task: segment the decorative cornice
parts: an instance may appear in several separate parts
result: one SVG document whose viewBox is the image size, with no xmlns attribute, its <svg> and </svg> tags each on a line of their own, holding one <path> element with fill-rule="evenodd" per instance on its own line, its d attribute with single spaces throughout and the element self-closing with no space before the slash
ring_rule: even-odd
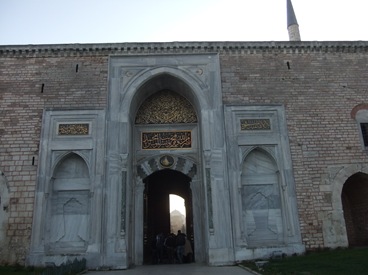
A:
<svg viewBox="0 0 368 275">
<path fill-rule="evenodd" d="M 182 53 L 235 52 L 252 53 L 268 51 L 299 53 L 310 52 L 349 52 L 368 52 L 368 41 L 278 41 L 280 42 L 271 41 L 269 42 L 173 42 L 151 43 L 121 43 L 87 44 L 61 44 L 39 45 L 10 45 L 0 46 L 0 56 L 5 57 L 19 56 L 32 57 L 72 56 L 102 56 L 132 54 L 140 54 L 173 53 L 178 54 Z"/>
</svg>

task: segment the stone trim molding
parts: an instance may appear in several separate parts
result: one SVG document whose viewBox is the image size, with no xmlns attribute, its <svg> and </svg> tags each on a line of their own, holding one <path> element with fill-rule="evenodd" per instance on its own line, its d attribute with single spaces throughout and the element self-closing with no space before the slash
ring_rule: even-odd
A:
<svg viewBox="0 0 368 275">
<path fill-rule="evenodd" d="M 368 164 L 360 163 L 362 164 L 357 164 L 343 165 L 339 167 L 335 167 L 335 169 L 339 169 L 335 175 L 330 181 L 332 185 L 332 206 L 334 210 L 342 211 L 342 207 L 341 196 L 343 187 L 348 178 L 357 173 L 360 172 L 368 174 Z"/>
<path fill-rule="evenodd" d="M 316 52 L 349 53 L 364 52 L 368 52 L 368 41 L 300 41 L 287 42 L 283 41 L 259 42 L 250 42 L 244 41 L 242 42 L 164 42 L 158 43 L 109 43 L 87 44 L 64 44 L 42 45 L 10 45 L 0 46 L 0 56 L 8 57 L 21 56 L 31 57 L 68 56 L 84 56 L 95 55 L 100 56 L 130 54 L 153 54 L 169 52 L 178 54 L 183 53 L 192 53 L 235 52 L 242 51 L 243 54 L 251 54 L 264 51 L 297 53 Z"/>
<path fill-rule="evenodd" d="M 362 110 L 367 110 L 368 112 L 368 103 L 362 103 L 357 105 L 352 109 L 351 113 L 351 117 L 352 119 L 356 119 L 356 116 L 358 112 Z"/>
</svg>

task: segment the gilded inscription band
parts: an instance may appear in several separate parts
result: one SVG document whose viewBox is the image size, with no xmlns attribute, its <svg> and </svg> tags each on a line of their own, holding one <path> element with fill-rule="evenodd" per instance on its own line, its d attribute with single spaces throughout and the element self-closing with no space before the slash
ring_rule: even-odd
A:
<svg viewBox="0 0 368 275">
<path fill-rule="evenodd" d="M 141 141 L 142 149 L 186 149 L 191 148 L 191 142 L 192 138 L 191 135 L 191 131 L 177 131 L 173 132 L 169 131 L 167 132 L 142 132 L 142 137 Z"/>
<path fill-rule="evenodd" d="M 58 135 L 88 135 L 89 133 L 89 125 L 88 123 L 85 123 L 81 124 L 59 124 L 58 127 Z"/>
<path fill-rule="evenodd" d="M 269 119 L 241 119 L 240 122 L 242 131 L 251 130 L 271 130 L 271 124 Z"/>
</svg>

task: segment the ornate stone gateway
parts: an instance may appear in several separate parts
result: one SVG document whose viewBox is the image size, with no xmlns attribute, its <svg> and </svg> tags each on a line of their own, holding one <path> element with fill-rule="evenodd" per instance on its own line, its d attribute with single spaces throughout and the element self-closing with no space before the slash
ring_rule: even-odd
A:
<svg viewBox="0 0 368 275">
<path fill-rule="evenodd" d="M 122 269 L 149 262 L 149 244 L 157 232 L 169 233 L 168 212 L 168 195 L 172 193 L 182 196 L 186 200 L 188 235 L 194 249 L 195 261 L 215 265 L 224 265 L 247 259 L 270 256 L 275 250 L 290 254 L 303 252 L 297 215 L 295 189 L 283 106 L 250 106 L 246 105 L 224 106 L 221 90 L 219 58 L 216 54 L 195 55 L 111 56 L 109 66 L 109 91 L 108 106 L 106 110 L 45 110 L 39 161 L 39 176 L 36 195 L 31 250 L 28 262 L 32 265 L 41 265 L 48 261 L 57 264 L 70 260 L 86 258 L 89 268 L 106 266 L 116 269 Z"/>
<path fill-rule="evenodd" d="M 182 155 L 178 156 L 178 150 L 182 150 L 183 152 L 192 150 L 192 128 L 196 127 L 197 117 L 191 104 L 183 97 L 176 93 L 169 90 L 163 90 L 155 93 L 144 101 L 140 107 L 135 120 L 135 126 L 136 130 L 141 136 L 141 141 L 140 145 L 137 149 L 145 153 L 151 151 L 156 157 L 150 159 L 147 164 L 143 163 L 138 166 L 137 172 L 140 178 L 143 179 L 144 189 L 144 215 L 143 224 L 144 230 L 143 234 L 144 238 L 144 263 L 151 263 L 155 261 L 152 257 L 152 244 L 155 240 L 158 233 L 163 233 L 165 237 L 170 233 L 170 229 L 169 202 L 168 204 L 169 194 L 176 194 L 181 196 L 185 199 L 188 210 L 186 214 L 187 223 L 189 226 L 186 233 L 189 240 L 194 244 L 192 201 L 191 182 L 193 177 L 197 177 L 197 165 L 186 160 Z M 159 126 L 163 131 L 145 131 L 145 126 L 150 124 Z M 171 155 L 165 154 L 157 157 L 157 151 L 161 150 L 170 150 Z M 150 172 L 146 170 L 147 165 L 153 168 Z M 187 171 L 182 169 L 186 166 L 192 168 Z M 191 130 L 176 130 L 178 127 Z"/>
<path fill-rule="evenodd" d="M 106 194 L 109 199 L 106 203 L 106 215 L 107 219 L 105 261 L 107 265 L 117 265 L 143 264 L 148 231 L 151 235 L 156 225 L 145 222 L 145 194 L 151 196 L 147 191 L 147 187 L 162 188 L 163 194 L 172 188 L 166 182 L 173 182 L 173 186 L 187 185 L 185 195 L 189 198 L 191 232 L 196 262 L 210 262 L 214 264 L 233 263 L 233 253 L 227 253 L 232 245 L 230 221 L 220 221 L 213 216 L 214 211 L 221 208 L 221 217 L 230 217 L 228 197 L 221 192 L 226 184 L 224 160 L 224 129 L 218 127 L 223 119 L 219 72 L 219 62 L 217 54 L 207 55 L 147 56 L 118 56 L 110 58 L 110 82 L 107 139 L 107 159 Z M 176 184 L 183 175 L 188 180 L 186 184 Z M 223 198 L 212 202 L 214 196 Z M 169 181 L 163 179 L 171 174 Z M 149 184 L 154 179 L 155 185 Z M 160 186 L 160 176 L 163 182 Z M 217 187 L 211 187 L 212 182 Z M 118 221 L 112 217 L 119 217 Z"/>
</svg>

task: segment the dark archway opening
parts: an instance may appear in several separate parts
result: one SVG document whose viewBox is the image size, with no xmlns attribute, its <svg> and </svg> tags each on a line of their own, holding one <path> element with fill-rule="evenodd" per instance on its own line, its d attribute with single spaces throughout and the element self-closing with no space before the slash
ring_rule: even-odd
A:
<svg viewBox="0 0 368 275">
<path fill-rule="evenodd" d="M 357 173 L 352 176 L 348 178 L 343 187 L 342 194 L 342 202 L 349 246 L 351 247 L 364 246 L 368 246 L 368 199 L 368 175 L 363 173 Z"/>
<path fill-rule="evenodd" d="M 192 207 L 192 193 L 190 187 L 191 178 L 180 172 L 169 169 L 165 169 L 156 172 L 147 177 L 142 181 L 145 183 L 144 200 L 144 263 L 146 264 L 157 263 L 155 256 L 154 244 L 156 243 L 156 238 L 158 234 L 162 233 L 165 238 L 170 234 L 171 225 L 170 222 L 170 204 L 169 197 L 171 193 L 182 197 L 185 201 L 185 205 L 186 211 L 185 215 L 186 221 L 186 232 L 187 240 L 191 240 L 190 241 L 193 252 L 194 250 L 193 214 Z M 170 263 L 167 253 L 164 247 L 162 263 Z M 193 255 L 188 261 L 193 261 L 194 259 Z"/>
</svg>

